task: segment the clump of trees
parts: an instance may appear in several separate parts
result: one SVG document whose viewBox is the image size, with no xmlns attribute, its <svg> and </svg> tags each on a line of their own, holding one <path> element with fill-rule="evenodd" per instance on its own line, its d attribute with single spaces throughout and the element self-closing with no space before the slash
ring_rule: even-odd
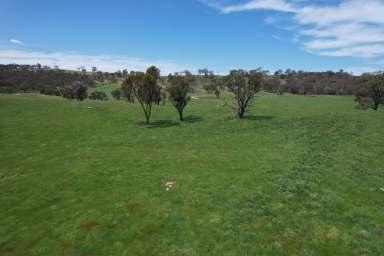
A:
<svg viewBox="0 0 384 256">
<path fill-rule="evenodd" d="M 149 124 L 153 105 L 158 105 L 161 100 L 161 87 L 159 86 L 160 74 L 160 70 L 154 66 L 150 66 L 146 72 L 131 72 L 125 79 L 122 85 L 122 88 L 129 102 L 133 102 L 133 99 L 136 98 L 143 110 L 147 124 Z"/>
<path fill-rule="evenodd" d="M 284 73 L 279 73 L 278 77 L 285 83 L 282 87 L 283 91 L 294 94 L 305 95 L 352 95 L 355 85 L 358 81 L 358 77 L 356 77 L 348 73 L 341 70 L 337 72 L 330 71 L 324 72 L 308 72 L 300 71 L 288 70 Z"/>
<path fill-rule="evenodd" d="M 220 95 L 224 88 L 224 82 L 222 77 L 216 76 L 215 76 L 213 72 L 208 72 L 206 78 L 206 83 L 204 83 L 203 88 L 209 93 L 213 93 L 218 99 L 220 96 Z"/>
<path fill-rule="evenodd" d="M 95 91 L 90 94 L 89 99 L 93 100 L 106 101 L 108 100 L 107 94 L 105 92 L 101 91 Z"/>
<path fill-rule="evenodd" d="M 76 99 L 78 101 L 82 101 L 87 98 L 88 94 L 87 93 L 87 89 L 88 89 L 87 85 L 83 84 L 82 82 L 76 81 L 70 86 L 66 86 L 62 89 L 58 88 L 56 89 L 59 94 L 60 95 L 64 98 L 72 100 Z"/>
<path fill-rule="evenodd" d="M 239 69 L 240 70 L 232 70 L 228 76 L 226 76 L 225 81 L 229 91 L 233 93 L 235 97 L 237 103 L 237 107 L 235 108 L 238 118 L 243 118 L 245 113 L 247 110 L 252 100 L 256 94 L 260 91 L 262 82 L 263 73 L 258 70 L 247 71 Z"/>
<path fill-rule="evenodd" d="M 180 121 L 183 121 L 183 113 L 184 109 L 187 105 L 190 100 L 188 93 L 190 89 L 190 85 L 193 81 L 193 77 L 189 75 L 181 75 L 177 74 L 173 75 L 170 74 L 168 77 L 167 86 L 166 88 L 169 95 L 169 98 L 172 104 L 176 109 L 179 115 Z"/>
<path fill-rule="evenodd" d="M 363 74 L 360 80 L 360 86 L 356 90 L 355 94 L 356 96 L 355 100 L 359 103 L 360 108 L 366 109 L 370 108 L 374 110 L 378 109 L 380 105 L 384 103 L 384 74 Z"/>
<path fill-rule="evenodd" d="M 271 93 L 275 93 L 279 95 L 282 95 L 283 91 L 282 84 L 282 80 L 278 77 L 274 76 L 270 77 L 267 77 L 265 76 L 262 83 L 262 87 L 264 91 Z"/>
<path fill-rule="evenodd" d="M 124 93 L 122 89 L 121 88 L 117 88 L 119 89 L 116 89 L 112 91 L 111 92 L 112 97 L 116 100 L 120 100 L 124 98 Z"/>
</svg>

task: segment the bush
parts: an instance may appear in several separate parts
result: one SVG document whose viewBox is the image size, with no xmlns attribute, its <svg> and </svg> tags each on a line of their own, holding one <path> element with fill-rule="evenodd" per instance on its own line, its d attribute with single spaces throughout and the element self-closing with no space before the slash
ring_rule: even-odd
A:
<svg viewBox="0 0 384 256">
<path fill-rule="evenodd" d="M 122 89 L 119 88 L 119 89 L 114 90 L 111 92 L 112 96 L 115 100 L 120 100 L 124 97 L 124 93 L 123 93 Z"/>
<path fill-rule="evenodd" d="M 371 98 L 367 97 L 359 97 L 359 96 L 355 98 L 355 100 L 358 104 L 358 106 L 357 107 L 361 109 L 365 110 L 373 108 L 373 103 Z"/>
<path fill-rule="evenodd" d="M 75 95 L 74 90 L 72 86 L 65 86 L 62 91 L 62 94 L 63 98 L 69 99 L 73 100 L 75 97 Z"/>
<path fill-rule="evenodd" d="M 96 92 L 92 92 L 89 97 L 89 99 L 95 100 L 106 101 L 108 100 L 108 98 L 105 92 L 99 91 L 94 91 Z"/>
<path fill-rule="evenodd" d="M 40 90 L 40 93 L 45 95 L 56 96 L 61 96 L 61 94 L 59 90 L 55 87 L 51 87 L 47 86 L 46 87 L 42 87 Z"/>
<path fill-rule="evenodd" d="M 75 82 L 74 82 L 72 86 L 65 86 L 63 90 L 62 91 L 62 95 L 64 98 L 71 99 L 71 100 L 75 99 L 78 101 L 82 101 L 87 98 L 87 86 L 81 82 L 77 81 Z M 57 88 L 58 93 L 60 93 L 58 89 Z"/>
</svg>

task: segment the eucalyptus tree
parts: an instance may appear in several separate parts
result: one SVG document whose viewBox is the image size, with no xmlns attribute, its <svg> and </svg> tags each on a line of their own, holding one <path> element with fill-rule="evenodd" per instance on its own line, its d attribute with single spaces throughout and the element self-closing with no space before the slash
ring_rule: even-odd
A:
<svg viewBox="0 0 384 256">
<path fill-rule="evenodd" d="M 260 91 L 262 82 L 263 72 L 256 70 L 247 71 L 239 69 L 240 70 L 234 70 L 230 71 L 229 75 L 226 76 L 225 81 L 228 90 L 234 94 L 237 103 L 237 107 L 235 108 L 238 118 L 243 118 L 246 111 L 255 95 Z"/>
<path fill-rule="evenodd" d="M 166 88 L 169 95 L 169 98 L 172 104 L 176 109 L 179 115 L 180 121 L 183 121 L 183 113 L 184 109 L 187 105 L 190 100 L 188 93 L 190 89 L 190 85 L 193 81 L 193 76 L 189 76 L 188 74 L 184 75 L 178 75 L 180 74 L 171 75 L 171 73 L 168 77 L 167 83 L 167 87 Z"/>
<path fill-rule="evenodd" d="M 147 124 L 149 124 L 153 105 L 156 104 L 158 105 L 161 100 L 161 87 L 159 86 L 160 74 L 160 70 L 154 66 L 150 66 L 146 72 L 131 72 L 125 79 L 122 84 L 122 89 L 125 95 L 129 102 L 133 102 L 133 99 L 136 98 L 143 110 Z"/>
</svg>

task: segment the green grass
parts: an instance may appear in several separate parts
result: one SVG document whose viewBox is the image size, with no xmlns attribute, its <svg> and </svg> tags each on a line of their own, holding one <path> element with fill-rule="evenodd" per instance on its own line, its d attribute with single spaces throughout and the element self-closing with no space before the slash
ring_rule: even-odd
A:
<svg viewBox="0 0 384 256">
<path fill-rule="evenodd" d="M 116 101 L 76 103 L 59 98 L 33 95 L 0 95 L 0 255 L 266 255 L 384 255 L 384 190 L 383 156 L 384 152 L 384 112 L 356 110 L 352 97 L 321 96 L 317 97 L 261 95 L 256 100 L 246 120 L 237 120 L 229 108 L 223 107 L 223 103 L 230 100 L 228 95 L 219 100 L 210 98 L 193 99 L 185 110 L 186 122 L 180 123 L 176 112 L 170 105 L 154 107 L 151 126 L 143 125 L 144 117 L 138 106 Z M 175 180 L 178 184 L 169 191 L 165 191 L 164 182 Z"/>
</svg>

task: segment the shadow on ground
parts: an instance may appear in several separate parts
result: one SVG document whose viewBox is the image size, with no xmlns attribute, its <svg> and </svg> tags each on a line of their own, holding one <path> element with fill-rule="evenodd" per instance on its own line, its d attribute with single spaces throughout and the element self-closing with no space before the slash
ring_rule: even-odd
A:
<svg viewBox="0 0 384 256">
<path fill-rule="evenodd" d="M 276 117 L 272 116 L 268 116 L 258 115 L 248 115 L 244 117 L 244 119 L 253 120 L 259 120 L 257 121 L 264 120 L 270 120 Z"/>
<path fill-rule="evenodd" d="M 219 99 L 215 96 L 198 96 L 197 98 L 199 99 L 206 100 Z"/>
<path fill-rule="evenodd" d="M 184 117 L 184 121 L 182 122 L 189 123 L 193 123 L 202 121 L 202 118 L 201 118 L 197 116 L 186 116 L 188 117 Z"/>
<path fill-rule="evenodd" d="M 179 126 L 180 124 L 181 123 L 170 120 L 156 120 L 158 121 L 154 121 L 149 124 L 147 124 L 144 122 L 140 122 L 139 125 L 145 126 L 149 129 L 160 128 L 166 128 L 175 126 Z"/>
</svg>

